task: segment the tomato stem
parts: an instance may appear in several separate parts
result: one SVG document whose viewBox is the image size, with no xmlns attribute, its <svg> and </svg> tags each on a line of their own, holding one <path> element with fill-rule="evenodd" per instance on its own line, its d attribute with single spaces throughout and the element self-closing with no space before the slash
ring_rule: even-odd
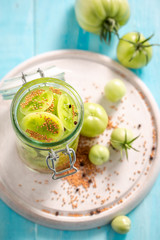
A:
<svg viewBox="0 0 160 240">
<path fill-rule="evenodd" d="M 107 19 L 106 18 L 102 24 L 102 27 L 100 35 L 101 42 L 103 40 L 108 43 L 110 44 L 111 39 L 112 35 L 113 32 L 118 38 L 119 40 L 118 28 L 119 30 L 119 24 L 114 20 L 116 19 L 108 18 Z"/>
<path fill-rule="evenodd" d="M 136 136 L 136 137 L 129 141 L 128 142 L 127 135 L 127 131 L 125 131 L 125 138 L 123 143 L 121 142 L 120 144 L 120 142 L 115 140 L 111 140 L 111 145 L 112 143 L 112 142 L 118 144 L 119 144 L 119 145 L 121 148 L 121 156 L 122 158 L 122 153 L 124 149 L 124 151 L 127 159 L 128 161 L 128 151 L 129 149 L 133 149 L 135 151 L 139 152 L 139 150 L 138 150 L 133 147 L 132 146 L 131 144 L 138 138 L 139 138 L 140 135 Z"/>
<path fill-rule="evenodd" d="M 153 46 L 160 46 L 160 44 L 150 44 L 148 45 L 143 46 L 145 47 L 145 48 Z"/>
<path fill-rule="evenodd" d="M 153 33 L 152 35 L 147 38 L 140 43 L 142 44 L 150 40 L 154 35 Z"/>
</svg>

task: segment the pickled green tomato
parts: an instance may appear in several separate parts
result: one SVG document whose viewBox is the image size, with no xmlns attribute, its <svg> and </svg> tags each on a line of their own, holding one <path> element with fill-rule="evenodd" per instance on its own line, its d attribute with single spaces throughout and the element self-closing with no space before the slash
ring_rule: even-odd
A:
<svg viewBox="0 0 160 240">
<path fill-rule="evenodd" d="M 102 106 L 98 104 L 94 103 L 84 103 L 84 120 L 81 132 L 81 135 L 88 137 L 95 137 L 103 133 L 106 128 L 108 124 L 108 117 L 106 112 Z"/>
<path fill-rule="evenodd" d="M 126 93 L 126 89 L 125 85 L 122 80 L 118 79 L 114 79 L 110 81 L 106 84 L 106 85 L 104 89 L 105 96 L 109 101 L 113 102 L 117 102 L 122 99 L 122 98 Z"/>
<path fill-rule="evenodd" d="M 43 142 L 49 142 L 58 141 L 63 135 L 64 129 L 63 125 L 61 121 L 57 116 L 50 113 L 44 112 L 38 112 L 34 113 L 31 113 L 25 116 L 22 121 L 21 124 L 22 130 L 30 137 L 38 141 Z"/>
<path fill-rule="evenodd" d="M 92 146 L 89 152 L 89 160 L 95 165 L 101 165 L 108 161 L 110 156 L 110 153 L 107 147 L 97 144 L 93 146 Z"/>
<path fill-rule="evenodd" d="M 120 216 L 119 216 L 114 219 L 111 223 L 111 225 L 114 231 L 121 234 L 126 234 L 128 231 L 129 233 L 129 231 L 131 227 L 131 223 L 130 219 L 126 216 L 122 216 L 124 215 Z"/>
<path fill-rule="evenodd" d="M 59 95 L 55 93 L 53 93 L 53 99 L 51 104 L 50 105 L 45 111 L 51 113 L 55 115 L 57 115 L 57 108 L 58 102 L 60 95 Z"/>
<path fill-rule="evenodd" d="M 75 125 L 77 125 L 78 118 L 78 114 L 76 109 L 75 106 L 74 102 L 71 97 L 67 94 L 62 94 L 59 99 L 57 108 L 58 114 L 58 116 L 61 120 L 65 128 L 70 131 L 75 128 Z"/>
<path fill-rule="evenodd" d="M 42 112 L 46 110 L 51 104 L 53 100 L 53 96 L 51 91 L 47 90 L 40 88 L 42 89 L 36 89 L 31 91 L 22 98 L 20 106 L 20 110 L 22 114 L 26 115 L 30 113 L 37 112 Z"/>
<path fill-rule="evenodd" d="M 132 32 L 124 35 L 119 41 L 117 48 L 117 57 L 120 63 L 126 67 L 136 69 L 144 67 L 150 61 L 152 57 L 152 47 L 147 40 L 143 35 L 137 32 Z"/>
<path fill-rule="evenodd" d="M 102 37 L 101 38 L 106 40 L 108 34 L 111 36 L 112 31 L 113 32 L 117 33 L 118 29 L 122 26 L 126 24 L 130 16 L 130 12 L 129 5 L 127 0 L 76 0 L 75 5 L 75 11 L 77 20 L 80 26 L 85 30 L 93 33 L 98 34 Z"/>
</svg>

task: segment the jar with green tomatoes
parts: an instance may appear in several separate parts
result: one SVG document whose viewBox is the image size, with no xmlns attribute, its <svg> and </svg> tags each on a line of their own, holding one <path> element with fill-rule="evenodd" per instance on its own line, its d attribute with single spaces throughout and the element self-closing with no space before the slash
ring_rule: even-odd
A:
<svg viewBox="0 0 160 240">
<path fill-rule="evenodd" d="M 17 148 L 20 159 L 31 169 L 43 173 L 53 172 L 52 178 L 55 179 L 61 178 L 67 176 L 76 172 L 77 170 L 74 166 L 76 159 L 76 151 L 77 149 L 79 136 L 83 121 L 83 116 L 84 112 L 82 99 L 73 87 L 61 80 L 53 78 L 38 78 L 40 79 L 33 80 L 23 85 L 16 94 L 13 99 L 11 107 L 11 119 L 13 127 L 17 137 Z"/>
</svg>

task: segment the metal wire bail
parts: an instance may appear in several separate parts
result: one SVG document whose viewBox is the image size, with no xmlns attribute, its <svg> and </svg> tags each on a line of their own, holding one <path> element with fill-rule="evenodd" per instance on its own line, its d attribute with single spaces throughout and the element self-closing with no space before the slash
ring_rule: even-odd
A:
<svg viewBox="0 0 160 240">
<path fill-rule="evenodd" d="M 37 71 L 43 79 L 44 76 L 45 77 L 44 73 L 39 67 Z"/>
<path fill-rule="evenodd" d="M 23 86 L 26 82 L 27 84 L 26 76 L 27 78 L 27 74 L 24 74 L 22 71 L 22 78 L 21 76 L 23 84 Z M 44 76 L 45 77 L 44 73 L 39 67 L 37 71 L 43 79 Z"/>
<path fill-rule="evenodd" d="M 22 78 L 23 86 L 27 81 L 26 80 L 26 76 L 28 76 L 22 72 Z"/>
<path fill-rule="evenodd" d="M 78 171 L 74 164 L 76 161 L 76 155 L 74 150 L 67 145 L 66 144 L 66 149 L 58 150 L 59 151 L 54 151 L 51 149 L 46 159 L 46 162 L 49 169 L 53 171 L 53 174 L 52 179 L 55 180 L 71 175 L 72 175 Z M 64 154 L 69 156 L 70 167 L 66 169 L 58 171 L 56 171 L 55 167 L 55 163 L 59 158 L 58 152 L 59 154 L 60 152 Z M 73 171 L 70 171 L 71 170 Z M 71 172 L 68 172 L 69 171 Z"/>
</svg>

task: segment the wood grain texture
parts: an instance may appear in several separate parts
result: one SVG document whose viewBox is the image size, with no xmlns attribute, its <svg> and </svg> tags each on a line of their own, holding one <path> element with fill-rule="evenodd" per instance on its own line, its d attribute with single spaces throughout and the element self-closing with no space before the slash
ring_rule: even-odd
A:
<svg viewBox="0 0 160 240">
<path fill-rule="evenodd" d="M 110 46 L 100 42 L 99 37 L 95 35 L 86 32 L 81 29 L 76 21 L 74 10 L 74 0 L 47 0 L 43 1 L 37 0 L 0 0 L 0 79 L 10 70 L 18 64 L 34 55 L 48 51 L 59 49 L 82 49 L 104 54 L 116 60 L 116 49 L 117 39 L 113 38 Z M 159 225 L 160 221 L 160 187 L 160 176 L 151 191 L 140 205 L 128 215 L 131 219 L 132 223 L 131 231 L 126 235 L 119 235 L 112 231 L 110 224 L 99 229 L 94 229 L 86 231 L 62 231 L 48 228 L 38 225 L 27 220 L 17 214 L 10 209 L 1 201 L 0 204 L 0 240 L 40 240 L 45 239 L 49 240 L 54 239 L 59 240 L 74 239 L 78 240 L 82 239 L 89 240 L 114 240 L 112 239 L 121 240 L 148 240 L 152 239 L 156 240 L 160 240 L 160 229 Z M 151 42 L 160 43 L 160 13 L 159 15 L 160 4 L 160 0 L 139 0 L 138 3 L 134 0 L 128 0 L 131 7 L 131 16 L 129 22 L 120 31 L 120 36 L 128 32 L 135 31 L 141 31 L 146 37 L 154 33 L 156 34 Z M 133 71 L 146 83 L 160 107 L 160 69 L 159 65 L 160 61 L 160 49 L 155 47 L 152 60 L 148 65 L 142 69 Z"/>
</svg>

